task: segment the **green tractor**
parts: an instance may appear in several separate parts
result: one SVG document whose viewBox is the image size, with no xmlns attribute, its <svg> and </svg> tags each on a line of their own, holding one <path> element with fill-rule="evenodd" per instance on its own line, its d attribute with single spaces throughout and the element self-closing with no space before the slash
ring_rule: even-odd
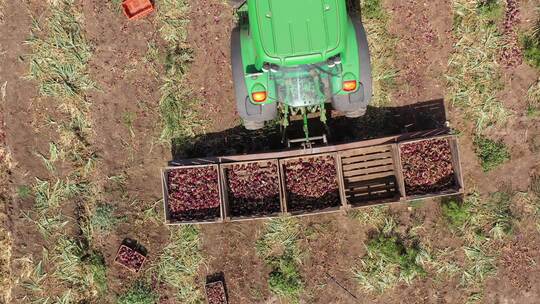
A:
<svg viewBox="0 0 540 304">
<path fill-rule="evenodd" d="M 265 122 L 284 117 L 285 121 L 290 114 L 302 114 L 307 125 L 306 115 L 314 112 L 320 113 L 321 119 L 325 123 L 327 104 L 331 104 L 333 109 L 343 113 L 346 117 L 355 118 L 364 115 L 372 97 L 372 83 L 370 59 L 366 33 L 359 17 L 353 9 L 348 9 L 346 0 L 254 0 L 240 1 L 230 0 L 236 5 L 239 19 L 238 26 L 232 31 L 231 44 L 232 68 L 238 112 L 246 129 L 255 130 L 264 127 Z"/>
</svg>

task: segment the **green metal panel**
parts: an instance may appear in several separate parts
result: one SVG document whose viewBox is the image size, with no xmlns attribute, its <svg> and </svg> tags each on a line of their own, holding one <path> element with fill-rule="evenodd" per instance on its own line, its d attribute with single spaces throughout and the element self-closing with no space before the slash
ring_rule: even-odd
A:
<svg viewBox="0 0 540 304">
<path fill-rule="evenodd" d="M 332 69 L 327 67 L 325 63 L 317 65 L 302 65 L 292 68 L 282 68 L 277 72 L 270 72 L 270 80 L 274 82 L 278 101 L 293 107 L 302 107 L 319 105 L 326 102 L 330 101 L 332 88 L 330 79 L 332 75 L 340 70 L 336 67 Z"/>
<path fill-rule="evenodd" d="M 257 60 L 257 54 L 255 47 L 254 37 L 249 30 L 249 25 L 246 20 L 242 20 L 242 12 L 241 10 L 240 28 L 240 37 L 242 58 L 242 62 L 245 75 L 245 80 L 246 86 L 250 99 L 254 87 L 261 85 L 266 88 L 268 97 L 266 102 L 260 104 L 275 102 L 275 93 L 274 89 L 275 85 L 269 81 L 269 73 L 264 73 L 254 65 Z"/>
<path fill-rule="evenodd" d="M 346 45 L 347 16 L 345 0 L 248 0 L 248 6 L 250 30 L 254 40 L 257 54 L 256 67 L 260 68 L 263 62 L 268 62 L 286 66 L 315 63 L 320 62 L 343 51 Z"/>
<path fill-rule="evenodd" d="M 339 43 L 339 27 L 336 0 L 325 1 L 321 0 L 305 0 L 301 1 L 279 0 L 260 0 L 255 2 L 257 7 L 257 14 L 261 35 L 262 45 L 267 55 L 274 57 L 288 57 L 301 55 L 322 53 L 336 48 Z"/>
<path fill-rule="evenodd" d="M 354 27 L 346 11 L 345 0 L 248 0 L 247 4 L 240 9 L 241 45 L 242 58 L 245 74 L 246 86 L 251 99 L 252 88 L 260 84 L 267 89 L 268 98 L 265 103 L 278 102 L 293 106 L 299 106 L 297 98 L 289 100 L 279 96 L 278 91 L 278 78 L 270 72 L 262 72 L 262 66 L 263 62 L 275 63 L 283 67 L 295 67 L 301 65 L 323 63 L 329 58 L 339 54 L 342 59 L 342 63 L 337 70 L 332 70 L 333 75 L 328 77 L 332 95 L 341 94 L 348 94 L 342 90 L 343 75 L 350 75 L 358 80 L 361 62 L 359 62 L 355 31 Z M 302 15 L 305 22 L 307 14 L 317 15 L 313 6 L 317 4 L 319 16 L 323 15 L 324 5 L 333 2 L 336 6 L 336 18 L 321 18 L 324 27 L 319 24 L 326 34 L 326 29 L 333 28 L 334 32 L 328 35 L 334 37 L 334 41 L 325 35 L 308 35 L 307 27 L 292 33 L 285 33 L 286 39 L 276 32 L 274 28 L 270 28 L 270 33 L 261 33 L 258 18 L 252 16 L 258 13 L 258 5 L 270 7 L 275 17 L 276 5 L 281 5 L 277 15 L 302 20 L 295 16 Z M 290 38 L 303 40 L 303 44 L 295 44 L 294 50 L 291 43 L 282 42 L 283 46 L 276 40 L 286 40 Z M 311 13 L 303 12 L 309 3 L 311 7 Z M 302 52 L 297 52 L 299 45 L 303 45 Z M 333 24 L 329 26 L 327 19 L 333 19 Z M 271 57 L 266 51 L 268 47 L 272 52 Z M 308 50 L 316 53 L 305 53 Z M 336 43 L 327 43 L 332 40 Z M 270 39 L 269 42 L 263 39 Z M 272 26 L 271 22 L 267 26 Z"/>
<path fill-rule="evenodd" d="M 355 79 L 359 82 L 360 74 L 360 69 L 362 68 L 362 64 L 359 60 L 359 53 L 358 46 L 356 38 L 356 34 L 354 26 L 350 18 L 349 17 L 347 28 L 347 45 L 345 50 L 340 54 L 342 59 L 342 73 L 332 79 L 332 85 L 334 89 L 334 94 L 338 94 L 342 95 L 349 94 L 348 92 L 342 90 L 342 84 L 344 80 L 348 80 Z M 346 75 L 352 75 L 352 77 L 342 78 Z"/>
</svg>

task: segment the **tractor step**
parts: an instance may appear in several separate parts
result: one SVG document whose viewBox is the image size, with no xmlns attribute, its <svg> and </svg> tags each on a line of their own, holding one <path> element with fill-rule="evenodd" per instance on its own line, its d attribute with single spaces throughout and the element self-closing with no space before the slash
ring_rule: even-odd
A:
<svg viewBox="0 0 540 304">
<path fill-rule="evenodd" d="M 287 140 L 287 147 L 289 148 L 293 148 L 298 145 L 302 148 L 305 149 L 311 149 L 316 146 L 319 145 L 327 145 L 328 143 L 327 137 L 325 133 L 321 136 L 315 136 L 306 138 L 288 139 Z"/>
</svg>

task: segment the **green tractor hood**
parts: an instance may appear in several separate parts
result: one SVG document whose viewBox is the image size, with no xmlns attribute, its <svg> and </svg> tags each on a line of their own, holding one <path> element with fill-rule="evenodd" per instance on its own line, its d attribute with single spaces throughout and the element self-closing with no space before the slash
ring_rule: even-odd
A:
<svg viewBox="0 0 540 304">
<path fill-rule="evenodd" d="M 249 11 L 257 13 L 249 15 L 252 32 L 256 46 L 258 66 L 265 62 L 273 63 L 284 66 L 290 66 L 320 62 L 339 53 L 345 48 L 347 24 L 347 15 L 344 0 L 248 0 Z"/>
</svg>

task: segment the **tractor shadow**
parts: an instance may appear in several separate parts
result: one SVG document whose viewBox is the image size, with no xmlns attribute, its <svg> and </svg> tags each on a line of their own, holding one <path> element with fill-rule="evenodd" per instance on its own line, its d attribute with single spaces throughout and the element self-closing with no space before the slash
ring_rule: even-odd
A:
<svg viewBox="0 0 540 304">
<path fill-rule="evenodd" d="M 435 129 L 446 128 L 447 117 L 443 98 L 399 107 L 368 107 L 366 114 L 360 118 L 352 119 L 342 116 L 332 117 L 328 116 L 327 128 L 317 127 L 321 124 L 318 118 L 314 118 L 310 124 L 310 131 L 316 135 L 326 129 L 329 144 L 337 144 L 383 137 L 412 132 L 426 131 Z M 172 140 L 172 164 L 182 159 L 222 156 L 268 152 L 287 149 L 283 139 L 282 129 L 278 123 L 256 131 L 248 131 L 242 125 L 220 132 L 204 134 L 178 144 L 179 140 Z M 287 133 L 303 134 L 302 121 L 292 121 Z"/>
</svg>

